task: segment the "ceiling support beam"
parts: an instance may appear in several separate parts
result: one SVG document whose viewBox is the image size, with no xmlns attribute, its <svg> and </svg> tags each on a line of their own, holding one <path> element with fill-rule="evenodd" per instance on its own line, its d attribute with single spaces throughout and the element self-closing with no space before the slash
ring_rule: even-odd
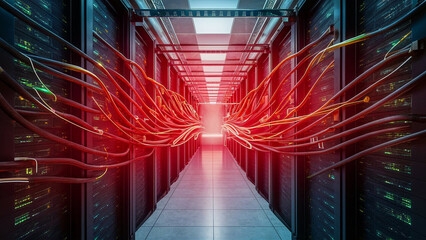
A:
<svg viewBox="0 0 426 240">
<path fill-rule="evenodd" d="M 250 49 L 246 50 L 242 49 L 236 50 L 189 50 L 183 49 L 167 50 L 157 49 L 157 52 L 160 53 L 247 53 L 245 52 L 263 53 L 267 54 L 270 53 L 270 50 L 264 49 L 266 50 L 252 50 Z"/>
<path fill-rule="evenodd" d="M 242 63 L 228 63 L 224 62 L 226 63 L 188 63 L 172 64 L 175 66 L 251 66 L 255 64 Z"/>
<path fill-rule="evenodd" d="M 152 17 L 156 18 L 165 17 L 178 17 L 191 18 L 195 17 L 200 18 L 206 18 L 204 17 L 212 18 L 216 17 L 223 18 L 249 18 L 266 17 L 270 18 L 273 17 L 282 18 L 286 21 L 291 21 L 295 14 L 294 10 L 290 9 L 133 9 L 135 14 L 140 17 Z"/>
</svg>

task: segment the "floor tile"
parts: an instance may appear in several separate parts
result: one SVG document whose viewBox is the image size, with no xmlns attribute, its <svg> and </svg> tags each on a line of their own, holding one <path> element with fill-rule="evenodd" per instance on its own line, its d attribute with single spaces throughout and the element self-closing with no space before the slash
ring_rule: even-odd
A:
<svg viewBox="0 0 426 240">
<path fill-rule="evenodd" d="M 135 236 L 135 240 L 145 240 L 147 237 L 152 228 L 153 227 L 145 227 L 143 226 L 141 227 L 136 231 Z"/>
<path fill-rule="evenodd" d="M 246 188 L 216 188 L 214 191 L 214 196 L 217 197 L 253 197 L 253 194 L 250 189 Z"/>
<path fill-rule="evenodd" d="M 201 209 L 213 209 L 213 199 L 211 198 L 186 198 L 172 197 L 168 202 L 165 208 L 166 209 L 176 209 L 185 210 L 190 209 L 194 210 Z"/>
<path fill-rule="evenodd" d="M 164 209 L 164 208 L 170 197 L 167 195 L 166 196 L 161 199 L 161 200 L 157 202 L 157 209 L 159 210 Z"/>
<path fill-rule="evenodd" d="M 273 240 L 279 240 L 280 238 L 276 231 L 273 227 L 214 227 L 214 239 L 221 240 L 258 240 L 262 239 Z"/>
<path fill-rule="evenodd" d="M 267 216 L 271 222 L 273 226 L 282 227 L 284 227 L 284 225 L 272 211 L 265 211 Z"/>
<path fill-rule="evenodd" d="M 174 192 L 172 196 L 175 197 L 189 197 L 187 198 L 196 197 L 204 197 L 202 198 L 209 197 L 213 197 L 213 189 L 199 188 L 177 188 Z"/>
<path fill-rule="evenodd" d="M 211 181 L 181 181 L 179 185 L 179 189 L 190 188 L 198 188 L 196 189 L 205 188 L 209 189 L 213 188 L 213 182 Z"/>
<path fill-rule="evenodd" d="M 214 225 L 217 226 L 273 226 L 269 220 L 263 210 L 214 210 Z"/>
<path fill-rule="evenodd" d="M 256 198 L 262 208 L 262 209 L 269 210 L 270 208 L 269 209 L 269 204 L 265 199 L 261 198 Z"/>
<path fill-rule="evenodd" d="M 211 181 L 213 177 L 212 175 L 185 175 L 184 177 L 183 175 L 182 181 L 203 181 L 208 180 L 206 181 Z"/>
<path fill-rule="evenodd" d="M 276 230 L 278 234 L 281 238 L 283 240 L 290 240 L 292 239 L 292 235 L 290 231 L 289 231 L 287 227 L 275 227 Z"/>
<path fill-rule="evenodd" d="M 153 227 L 147 239 L 150 240 L 171 240 L 169 239 L 178 240 L 190 240 L 199 239 L 206 240 L 213 239 L 213 228 L 209 227 Z"/>
<path fill-rule="evenodd" d="M 217 182 L 214 178 L 213 183 L 213 188 L 247 188 L 247 183 L 246 183 L 243 181 L 229 181 L 218 180 Z"/>
<path fill-rule="evenodd" d="M 234 209 L 238 210 L 251 209 L 262 209 L 256 198 L 252 197 L 250 198 L 214 198 L 214 209 Z"/>
<path fill-rule="evenodd" d="M 161 214 L 156 222 L 154 226 L 171 226 L 175 227 L 180 226 L 213 226 L 213 210 L 163 210 Z"/>
<path fill-rule="evenodd" d="M 144 222 L 142 226 L 153 226 L 155 222 L 158 218 L 162 210 L 157 209 L 157 210 L 153 212 L 151 216 Z"/>
<path fill-rule="evenodd" d="M 172 184 L 170 192 L 157 203 L 157 209 L 136 233 L 136 239 L 171 239 L 175 240 L 184 239 L 279 239 L 291 239 L 291 233 L 269 209 L 269 203 L 259 195 L 254 186 L 247 178 L 245 172 L 241 170 L 227 150 L 222 147 L 208 146 L 203 146 L 202 151 L 198 151 L 192 160 L 180 174 L 176 182 Z"/>
</svg>

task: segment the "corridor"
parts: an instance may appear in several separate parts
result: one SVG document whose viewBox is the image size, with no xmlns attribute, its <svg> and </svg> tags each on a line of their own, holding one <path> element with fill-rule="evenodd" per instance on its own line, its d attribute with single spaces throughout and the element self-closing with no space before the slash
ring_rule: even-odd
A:
<svg viewBox="0 0 426 240">
<path fill-rule="evenodd" d="M 291 239 L 291 233 L 277 218 L 268 207 L 268 203 L 257 193 L 253 184 L 246 178 L 245 174 L 236 163 L 227 148 L 220 146 L 203 145 L 198 150 L 189 164 L 181 174 L 178 180 L 172 185 L 169 193 L 158 202 L 156 211 L 151 216 L 136 232 L 136 239 L 171 239 L 175 240 L 188 239 Z"/>
</svg>

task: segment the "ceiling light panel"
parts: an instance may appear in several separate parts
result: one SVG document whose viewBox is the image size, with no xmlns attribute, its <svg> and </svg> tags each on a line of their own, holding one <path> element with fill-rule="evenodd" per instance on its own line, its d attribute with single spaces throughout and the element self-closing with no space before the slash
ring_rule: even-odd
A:
<svg viewBox="0 0 426 240">
<path fill-rule="evenodd" d="M 188 1 L 191 9 L 210 9 L 214 8 L 219 9 L 233 9 L 237 8 L 238 2 L 238 0 L 190 0 Z"/>
<path fill-rule="evenodd" d="M 193 18 L 196 34 L 230 34 L 231 32 L 232 26 L 234 19 L 232 18 Z"/>
<path fill-rule="evenodd" d="M 221 78 L 219 77 L 206 77 L 205 80 L 207 82 L 220 82 L 221 80 Z"/>
<path fill-rule="evenodd" d="M 209 53 L 203 54 L 204 53 L 200 54 L 201 60 L 204 61 L 224 61 L 226 58 L 226 53 L 219 53 L 215 54 L 217 53 L 211 54 Z"/>
<path fill-rule="evenodd" d="M 203 71 L 206 72 L 222 72 L 224 67 L 222 66 L 203 66 Z"/>
</svg>

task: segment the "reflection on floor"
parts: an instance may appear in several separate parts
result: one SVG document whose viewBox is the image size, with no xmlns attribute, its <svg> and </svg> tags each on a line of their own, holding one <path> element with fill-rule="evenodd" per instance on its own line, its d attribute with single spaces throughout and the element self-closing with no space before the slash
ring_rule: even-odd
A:
<svg viewBox="0 0 426 240">
<path fill-rule="evenodd" d="M 253 184 L 246 178 L 244 173 L 233 159 L 229 151 L 224 146 L 203 146 L 196 154 L 192 161 L 181 174 L 177 182 L 173 184 L 169 194 L 158 203 L 157 209 L 136 233 L 136 240 L 149 239 L 171 239 L 175 240 L 186 239 L 257 239 L 291 239 L 291 233 L 276 217 L 269 208 L 267 203 L 256 191 Z"/>
</svg>

